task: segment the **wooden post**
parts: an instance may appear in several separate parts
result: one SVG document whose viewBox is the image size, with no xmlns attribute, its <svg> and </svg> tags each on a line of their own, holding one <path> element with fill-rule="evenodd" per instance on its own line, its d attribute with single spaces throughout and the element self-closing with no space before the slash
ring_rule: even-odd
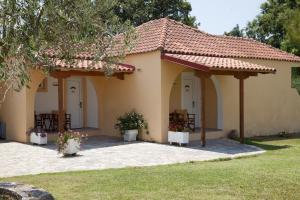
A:
<svg viewBox="0 0 300 200">
<path fill-rule="evenodd" d="M 238 74 L 234 75 L 239 81 L 239 122 L 240 128 L 239 126 L 240 138 L 240 143 L 244 143 L 245 142 L 244 129 L 244 80 L 248 78 L 249 76 L 249 74 Z"/>
<path fill-rule="evenodd" d="M 64 132 L 65 115 L 64 98 L 64 78 L 62 77 L 58 77 L 58 105 L 59 109 L 58 118 L 58 129 L 60 133 Z"/>
<path fill-rule="evenodd" d="M 239 98 L 240 120 L 240 142 L 243 143 L 245 142 L 244 137 L 244 80 L 245 79 L 241 78 L 239 80 Z"/>
<path fill-rule="evenodd" d="M 209 73 L 204 72 L 199 72 L 195 74 L 200 78 L 201 82 L 201 117 L 200 126 L 201 124 L 201 143 L 203 147 L 206 145 L 206 115 L 205 111 L 206 103 L 205 98 L 206 100 L 206 79 L 210 78 L 211 74 Z"/>
<path fill-rule="evenodd" d="M 205 128 L 206 130 L 205 113 L 205 98 L 206 94 L 205 87 L 206 89 L 205 84 L 205 76 L 201 76 L 201 141 L 203 148 L 206 144 L 206 133 Z"/>
</svg>

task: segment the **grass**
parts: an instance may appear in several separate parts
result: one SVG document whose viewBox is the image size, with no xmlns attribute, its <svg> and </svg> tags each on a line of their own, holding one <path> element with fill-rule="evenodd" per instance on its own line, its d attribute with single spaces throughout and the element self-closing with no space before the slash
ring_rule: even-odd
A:
<svg viewBox="0 0 300 200">
<path fill-rule="evenodd" d="M 0 178 L 0 181 L 14 181 L 26 183 L 41 187 L 52 193 L 56 199 L 68 200 L 110 199 L 223 199 L 300 199 L 300 138 L 278 138 L 261 138 L 249 140 L 247 142 L 263 148 L 267 150 L 265 154 L 241 159 L 223 160 L 207 162 L 192 162 L 184 164 L 180 164 L 152 167 L 132 168 L 62 173 L 46 174 L 8 178 Z"/>
</svg>

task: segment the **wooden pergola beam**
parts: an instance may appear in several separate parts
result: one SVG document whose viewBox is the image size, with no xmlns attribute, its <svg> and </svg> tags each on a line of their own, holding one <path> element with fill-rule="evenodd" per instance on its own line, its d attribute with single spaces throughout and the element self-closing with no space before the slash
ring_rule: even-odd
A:
<svg viewBox="0 0 300 200">
<path fill-rule="evenodd" d="M 235 71 L 227 71 L 215 70 L 211 70 L 208 72 L 199 71 L 196 73 L 203 74 L 205 76 L 219 75 L 230 76 L 240 76 L 242 74 L 247 74 L 248 78 L 250 76 L 258 76 L 258 72 L 251 72 Z"/>
<path fill-rule="evenodd" d="M 85 71 L 73 70 L 69 70 L 67 71 L 56 71 L 50 72 L 50 76 L 51 76 L 58 79 L 59 77 L 66 78 L 70 77 L 71 76 L 105 76 L 104 72 L 96 71 Z M 114 73 L 112 76 L 117 78 L 121 80 L 124 80 L 124 75 L 127 74 L 131 74 L 131 72 L 116 72 L 118 73 Z"/>
</svg>

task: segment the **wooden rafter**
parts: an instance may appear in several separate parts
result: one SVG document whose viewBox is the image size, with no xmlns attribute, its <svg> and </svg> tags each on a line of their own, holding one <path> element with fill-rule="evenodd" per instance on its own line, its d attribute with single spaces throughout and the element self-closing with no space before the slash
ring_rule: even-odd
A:
<svg viewBox="0 0 300 200">
<path fill-rule="evenodd" d="M 73 76 L 105 76 L 104 72 L 96 71 L 85 71 L 73 70 L 69 70 L 67 71 L 56 71 L 50 72 L 50 76 L 54 77 L 55 78 L 67 78 Z M 117 78 L 121 80 L 124 80 L 124 75 L 126 74 L 130 74 L 133 72 L 117 72 L 112 75 L 112 76 Z"/>
</svg>

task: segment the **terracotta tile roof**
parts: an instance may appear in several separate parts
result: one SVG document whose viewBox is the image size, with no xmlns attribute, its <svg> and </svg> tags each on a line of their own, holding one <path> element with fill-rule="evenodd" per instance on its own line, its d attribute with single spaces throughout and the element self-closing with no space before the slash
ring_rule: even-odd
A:
<svg viewBox="0 0 300 200">
<path fill-rule="evenodd" d="M 104 62 L 95 62 L 91 60 L 87 60 L 77 59 L 71 64 L 68 63 L 63 60 L 61 60 L 57 59 L 55 62 L 56 67 L 68 69 L 87 70 L 94 70 L 103 71 L 103 66 L 104 68 L 105 64 Z M 132 72 L 136 69 L 135 68 L 134 66 L 120 63 L 120 64 L 113 65 L 113 69 L 117 72 Z"/>
<path fill-rule="evenodd" d="M 218 58 L 242 58 L 257 59 L 274 60 L 296 62 L 300 62 L 300 57 L 294 55 L 275 48 L 263 43 L 258 42 L 252 39 L 234 37 L 224 36 L 219 36 L 206 33 L 173 20 L 166 18 L 162 18 L 157 20 L 153 20 L 136 27 L 137 40 L 135 42 L 134 48 L 126 54 L 135 54 L 159 50 L 164 53 L 201 56 L 198 59 L 202 61 L 204 60 L 210 64 L 214 63 L 215 67 L 217 67 L 216 63 L 218 63 L 219 69 L 226 68 L 224 62 L 228 68 L 229 67 L 229 63 L 233 65 L 231 69 L 238 67 L 239 64 L 248 69 L 256 67 L 252 64 L 232 59 L 215 59 Z M 115 37 L 116 39 L 116 44 L 113 49 L 110 49 L 108 53 L 111 55 L 118 55 L 119 51 L 122 47 L 122 35 L 119 35 Z M 83 52 L 77 55 L 75 59 L 85 59 L 82 62 L 93 59 L 92 49 L 91 52 Z M 50 50 L 49 50 L 44 53 L 51 57 L 55 57 L 55 52 Z M 76 68 L 86 68 L 87 64 L 77 64 Z M 263 70 L 268 68 L 260 66 Z M 195 59 L 192 56 L 188 59 Z M 208 57 L 214 57 L 209 60 Z M 94 69 L 99 68 L 95 66 Z"/>
<path fill-rule="evenodd" d="M 167 18 L 161 18 L 163 19 L 154 20 L 146 23 L 136 28 L 138 37 L 135 43 L 135 48 L 128 54 L 147 52 L 159 49 L 165 52 L 170 53 L 184 54 L 208 56 L 219 57 L 244 58 L 273 60 L 290 61 L 300 62 L 300 58 L 294 55 L 272 47 L 263 43 L 258 42 L 252 39 L 233 37 L 212 35 Z"/>
<path fill-rule="evenodd" d="M 275 73 L 276 69 L 243 61 L 231 58 L 210 57 L 206 56 L 187 55 L 177 54 L 168 54 L 168 53 L 162 55 L 162 59 L 165 59 L 170 61 L 173 62 L 185 65 L 190 67 L 193 68 L 204 71 L 218 70 L 227 71 L 245 71 L 249 72 L 268 73 Z"/>
</svg>

